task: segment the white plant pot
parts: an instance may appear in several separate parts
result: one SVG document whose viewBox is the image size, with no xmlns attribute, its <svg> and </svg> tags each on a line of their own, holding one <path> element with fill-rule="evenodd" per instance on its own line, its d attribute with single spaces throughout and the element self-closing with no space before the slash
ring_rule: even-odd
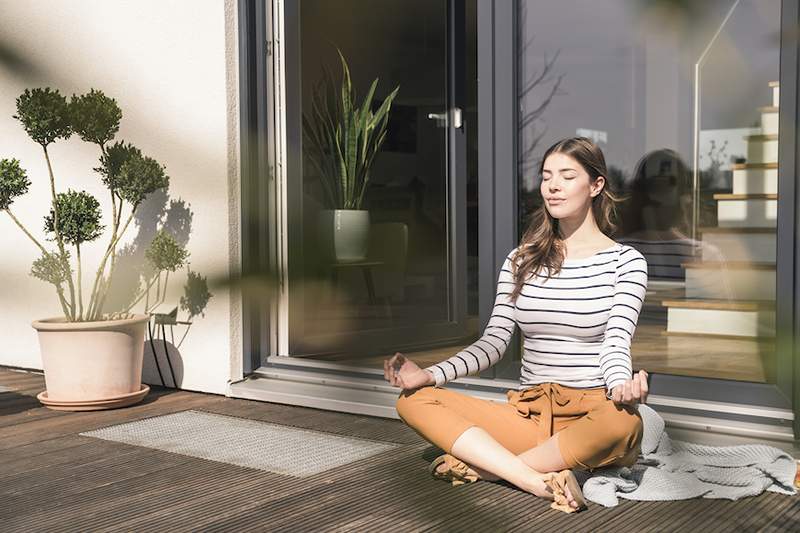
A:
<svg viewBox="0 0 800 533">
<path fill-rule="evenodd" d="M 332 260 L 339 263 L 348 263 L 362 261 L 366 258 L 368 249 L 369 231 L 370 223 L 369 210 L 360 210 L 334 209 L 336 210 L 323 210 L 320 214 L 320 236 L 321 242 L 327 249 Z"/>
<path fill-rule="evenodd" d="M 145 330 L 149 316 L 139 314 L 129 319 L 83 322 L 68 322 L 62 317 L 44 319 L 31 323 L 38 333 L 45 379 L 46 390 L 37 397 L 42 403 L 53 409 L 71 411 L 97 410 L 130 405 L 139 401 L 148 393 L 149 386 L 141 384 Z"/>
</svg>

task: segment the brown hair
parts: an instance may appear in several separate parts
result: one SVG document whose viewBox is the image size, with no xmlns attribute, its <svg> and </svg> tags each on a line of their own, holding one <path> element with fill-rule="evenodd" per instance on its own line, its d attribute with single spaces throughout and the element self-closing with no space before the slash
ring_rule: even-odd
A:
<svg viewBox="0 0 800 533">
<path fill-rule="evenodd" d="M 565 256 L 563 239 L 559 230 L 559 221 L 548 212 L 544 203 L 531 214 L 527 228 L 523 235 L 520 245 L 513 259 L 512 272 L 515 282 L 515 286 L 510 298 L 514 302 L 521 291 L 525 281 L 531 273 L 540 273 L 546 269 L 549 277 L 559 273 Z M 613 220 L 616 216 L 616 206 L 621 200 L 611 188 L 604 156 L 599 147 L 589 139 L 584 137 L 574 137 L 558 141 L 547 150 L 542 158 L 539 171 L 541 177 L 546 159 L 552 154 L 561 153 L 575 159 L 588 174 L 593 184 L 600 175 L 606 179 L 601 193 L 592 198 L 592 212 L 599 229 L 606 235 L 612 234 L 617 229 Z"/>
</svg>

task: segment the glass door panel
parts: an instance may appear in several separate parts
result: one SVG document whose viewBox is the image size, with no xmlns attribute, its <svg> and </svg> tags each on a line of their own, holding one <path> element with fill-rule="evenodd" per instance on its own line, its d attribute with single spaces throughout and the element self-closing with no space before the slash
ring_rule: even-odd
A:
<svg viewBox="0 0 800 533">
<path fill-rule="evenodd" d="M 470 116 L 463 84 L 465 73 L 465 18 L 463 2 L 419 0 L 388 0 L 377 3 L 366 0 L 301 0 L 287 7 L 287 107 L 289 202 L 289 354 L 337 360 L 375 361 L 398 350 L 431 358 L 464 340 L 474 328 L 468 320 L 470 285 L 478 283 L 470 273 L 469 251 L 467 145 Z M 377 112 L 385 99 L 397 88 L 387 116 L 384 142 L 374 158 L 361 205 L 345 205 L 341 192 L 360 185 L 346 184 L 341 173 L 325 174 L 325 165 L 334 154 L 317 151 L 308 133 L 323 131 L 324 117 L 318 112 L 321 104 L 315 97 L 326 77 L 334 83 L 339 98 L 343 74 L 337 48 L 346 60 L 357 104 L 362 103 L 373 81 L 377 80 L 371 111 Z"/>
<path fill-rule="evenodd" d="M 649 262 L 649 287 L 632 346 L 633 366 L 657 373 L 771 384 L 776 382 L 775 317 L 778 136 L 778 92 L 781 14 L 779 1 L 716 1 L 660 4 L 622 0 L 607 0 L 601 9 L 587 9 L 586 1 L 519 2 L 519 67 L 520 123 L 519 226 L 521 237 L 528 215 L 541 205 L 539 163 L 544 150 L 558 139 L 578 135 L 590 137 L 604 150 L 611 183 L 628 198 L 621 207 L 615 239 L 639 249 Z"/>
</svg>

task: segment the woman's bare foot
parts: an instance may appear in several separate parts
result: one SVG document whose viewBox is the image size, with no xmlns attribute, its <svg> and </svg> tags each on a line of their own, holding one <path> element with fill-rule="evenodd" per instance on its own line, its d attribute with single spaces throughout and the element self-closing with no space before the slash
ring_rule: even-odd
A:
<svg viewBox="0 0 800 533">
<path fill-rule="evenodd" d="M 527 487 L 523 487 L 523 489 L 545 499 L 551 501 L 555 500 L 553 494 L 545 481 L 557 473 L 550 473 L 538 474 L 531 480 L 531 484 Z M 474 466 L 468 466 L 468 472 L 472 474 L 476 474 L 482 479 L 488 481 L 499 481 L 501 478 L 489 472 Z M 573 508 L 577 508 L 578 504 L 571 494 L 569 487 L 565 487 L 564 490 L 569 506 Z M 443 472 L 446 466 L 439 465 Z"/>
<path fill-rule="evenodd" d="M 531 480 L 531 484 L 527 487 L 521 487 L 525 490 L 537 496 L 550 501 L 554 500 L 553 492 L 551 490 L 546 481 L 556 474 L 554 471 L 550 473 L 538 474 Z M 578 508 L 578 504 L 574 498 L 569 488 L 565 486 L 564 491 L 569 506 L 576 509 Z"/>
<path fill-rule="evenodd" d="M 545 481 L 556 475 L 555 471 L 550 473 L 543 473 L 537 474 L 531 478 L 530 483 L 526 486 L 521 488 L 526 491 L 550 501 L 554 501 L 554 496 L 552 491 Z M 467 472 L 473 475 L 477 475 L 480 479 L 488 481 L 499 481 L 501 478 L 487 471 L 471 465 L 467 465 Z M 568 486 L 565 486 L 564 491 L 568 505 L 573 508 L 578 508 L 578 504 L 574 498 Z M 436 467 L 437 472 L 444 473 L 449 467 L 445 462 Z"/>
</svg>

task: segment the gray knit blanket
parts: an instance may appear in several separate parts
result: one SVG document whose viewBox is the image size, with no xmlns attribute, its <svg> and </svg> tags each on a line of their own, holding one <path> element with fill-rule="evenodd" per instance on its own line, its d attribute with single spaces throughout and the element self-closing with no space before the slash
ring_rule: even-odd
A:
<svg viewBox="0 0 800 533">
<path fill-rule="evenodd" d="M 611 508 L 619 503 L 618 497 L 639 501 L 680 500 L 698 497 L 735 499 L 761 494 L 764 490 L 790 495 L 797 494 L 793 485 L 798 465 L 792 456 L 780 449 L 766 445 L 709 446 L 669 439 L 663 418 L 647 405 L 639 404 L 638 408 L 643 420 L 644 431 L 640 457 L 632 467 L 609 467 L 597 469 L 592 473 L 575 470 L 586 500 Z"/>
</svg>

